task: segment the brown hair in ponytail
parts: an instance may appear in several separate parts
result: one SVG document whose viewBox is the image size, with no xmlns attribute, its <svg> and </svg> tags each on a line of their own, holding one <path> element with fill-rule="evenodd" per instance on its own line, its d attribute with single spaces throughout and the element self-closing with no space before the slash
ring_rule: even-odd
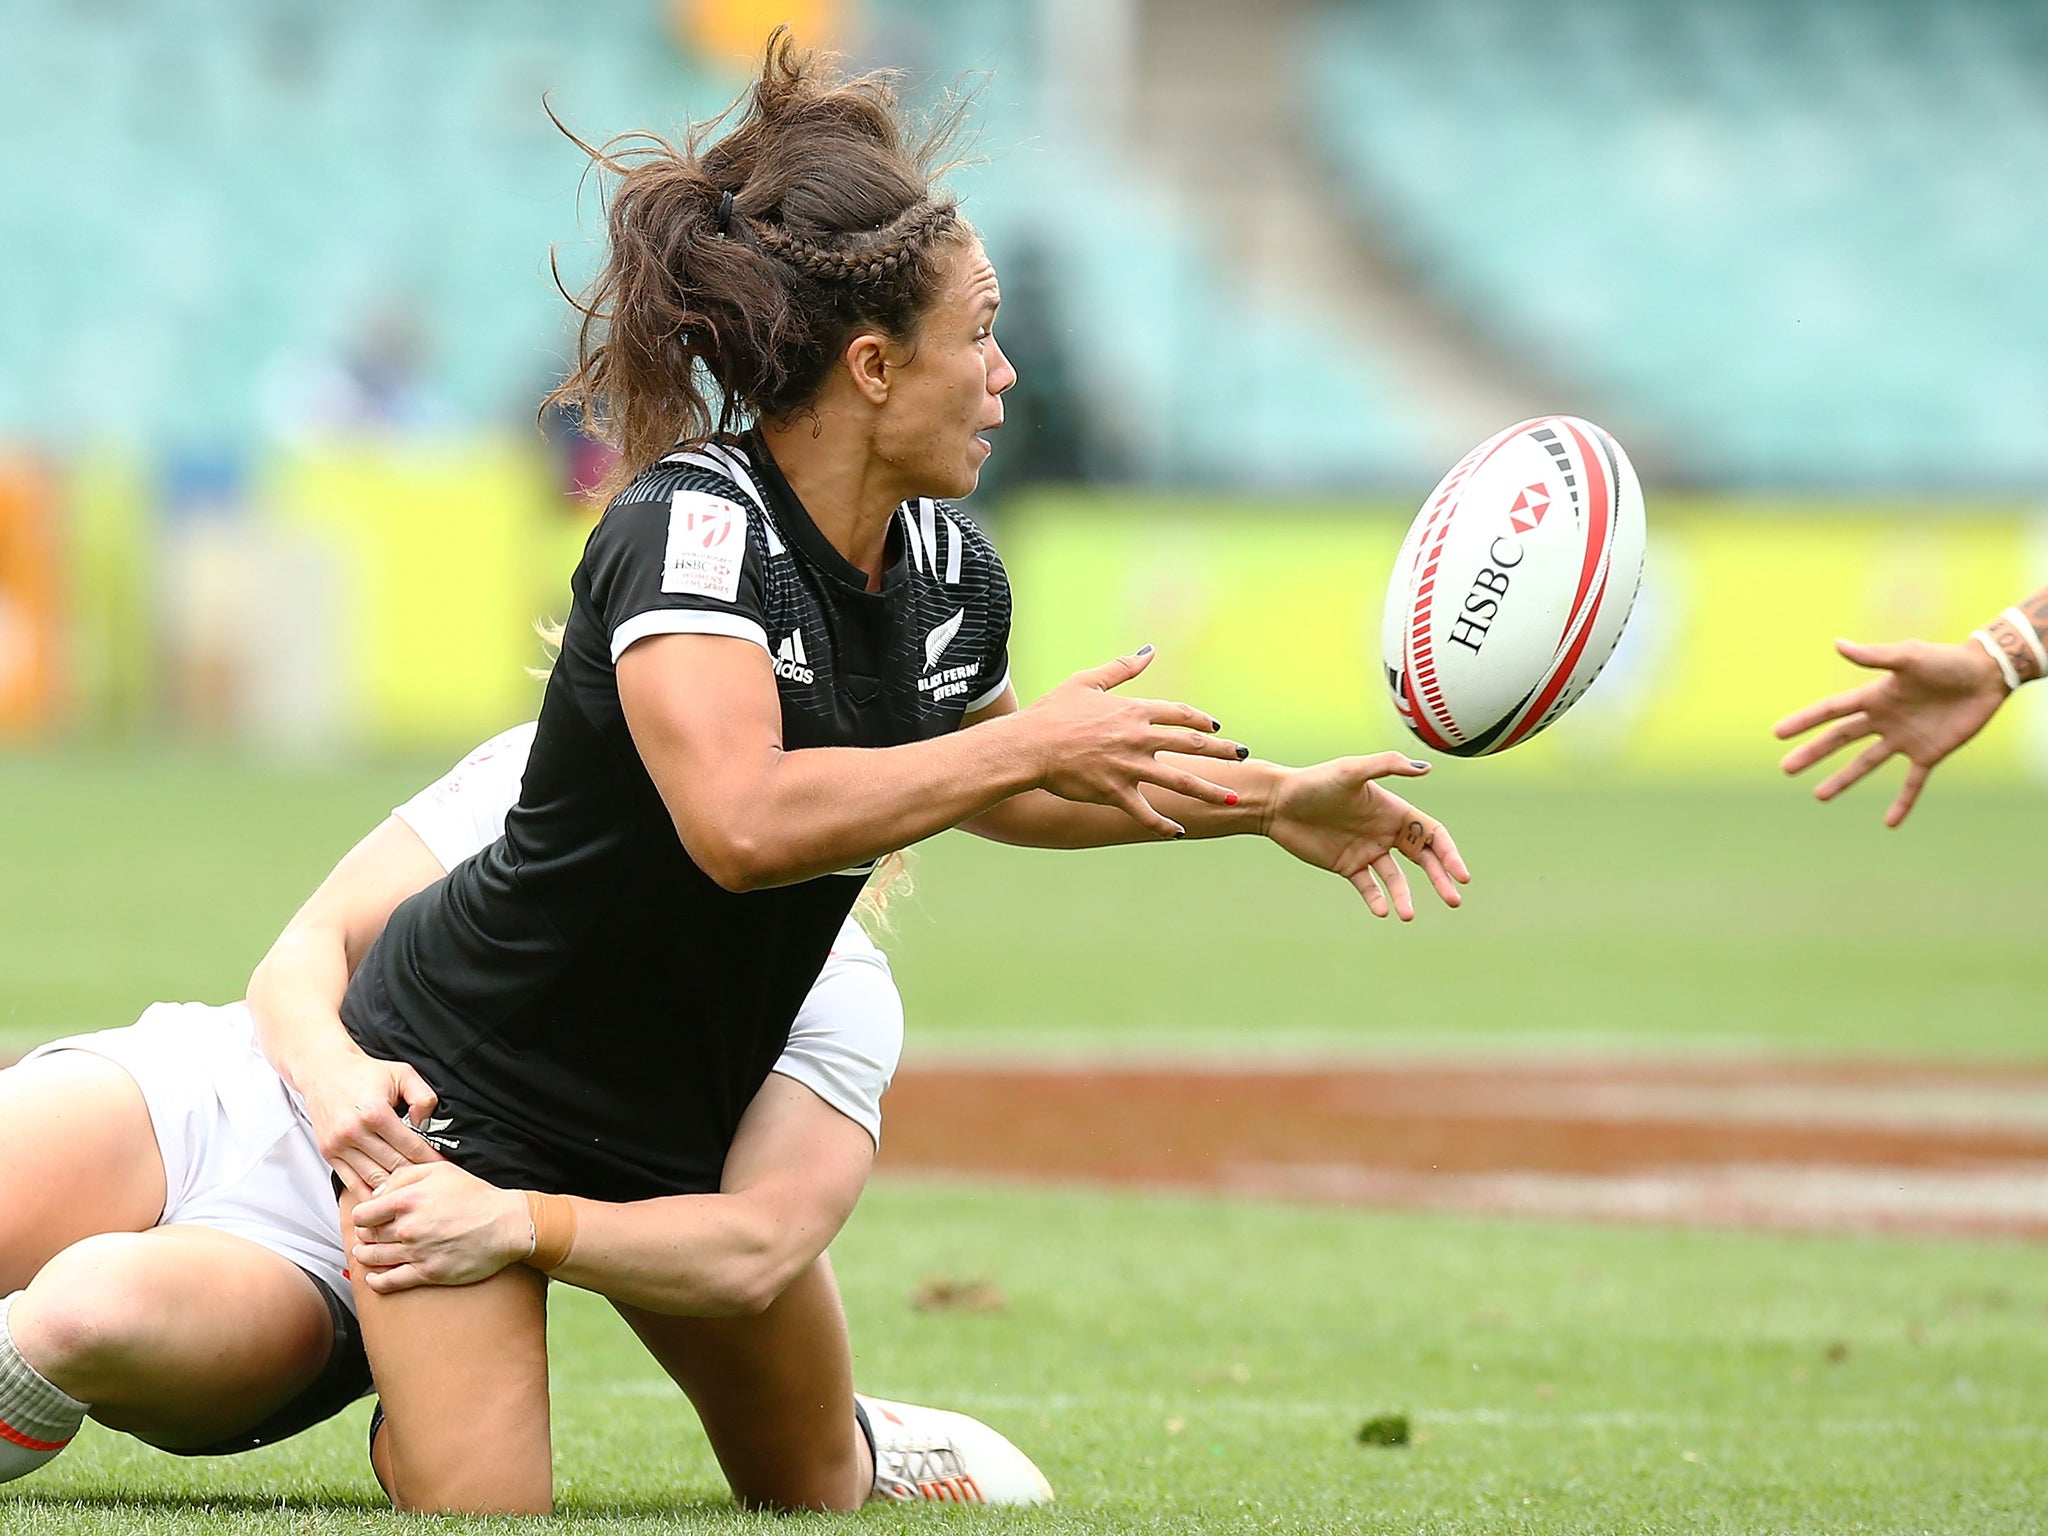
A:
<svg viewBox="0 0 2048 1536">
<path fill-rule="evenodd" d="M 608 256 L 576 308 L 581 312 L 577 367 L 548 400 L 580 407 L 587 426 L 622 452 L 607 495 L 679 443 L 697 443 L 743 418 L 784 422 L 812 403 L 851 337 L 866 328 L 908 341 L 938 289 L 946 254 L 969 236 L 968 227 L 937 180 L 941 157 L 961 122 L 957 108 L 914 144 L 907 139 L 890 75 L 843 78 L 831 59 L 799 47 L 785 26 L 770 36 L 761 75 L 741 101 L 676 144 L 650 134 L 627 135 L 596 149 L 569 134 L 613 182 L 607 206 Z"/>
</svg>

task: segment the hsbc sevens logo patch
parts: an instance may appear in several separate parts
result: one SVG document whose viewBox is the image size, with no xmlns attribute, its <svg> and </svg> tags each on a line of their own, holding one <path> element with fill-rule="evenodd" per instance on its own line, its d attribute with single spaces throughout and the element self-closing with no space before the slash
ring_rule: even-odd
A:
<svg viewBox="0 0 2048 1536">
<path fill-rule="evenodd" d="M 1527 533 L 1540 525 L 1549 507 L 1551 498 L 1546 485 L 1539 483 L 1525 487 L 1509 509 L 1512 527 L 1519 533 Z"/>
<path fill-rule="evenodd" d="M 741 507 L 722 498 L 701 492 L 679 490 L 672 495 L 661 590 L 666 593 L 693 594 L 730 602 L 735 600 L 746 547 L 746 515 Z"/>
</svg>

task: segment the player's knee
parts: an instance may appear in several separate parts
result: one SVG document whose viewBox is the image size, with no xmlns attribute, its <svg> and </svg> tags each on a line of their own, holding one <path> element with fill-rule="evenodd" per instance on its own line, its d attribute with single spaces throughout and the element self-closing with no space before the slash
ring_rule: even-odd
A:
<svg viewBox="0 0 2048 1536">
<path fill-rule="evenodd" d="M 106 1234 L 85 1239 L 58 1254 L 38 1273 L 12 1320 L 17 1346 L 48 1379 L 73 1396 L 89 1402 L 104 1394 L 109 1384 L 146 1363 L 167 1322 L 135 1248 L 135 1234 Z"/>
<path fill-rule="evenodd" d="M 393 1486 L 387 1489 L 395 1512 L 406 1513 L 461 1515 L 545 1515 L 553 1513 L 552 1475 L 548 1468 L 485 1466 L 474 1462 L 433 1475 L 394 1457 Z"/>
<path fill-rule="evenodd" d="M 844 1512 L 861 1507 L 870 1491 L 872 1481 L 862 1476 L 862 1460 L 856 1433 L 798 1438 L 777 1435 L 746 1446 L 722 1445 L 720 1458 L 735 1498 L 745 1508 L 780 1513 L 804 1511 Z"/>
<path fill-rule="evenodd" d="M 867 1490 L 857 1487 L 853 1471 L 841 1463 L 806 1469 L 791 1469 L 777 1476 L 733 1481 L 733 1491 L 737 1502 L 745 1509 L 778 1514 L 805 1512 L 847 1512 L 860 1508 L 865 1502 Z"/>
<path fill-rule="evenodd" d="M 402 1418 L 387 1417 L 372 1448 L 372 1461 L 395 1510 L 404 1513 L 531 1515 L 553 1512 L 551 1448 L 544 1414 L 539 1421 L 498 1404 L 496 1413 L 485 1407 L 465 1418 L 463 1434 L 450 1436 L 444 1424 L 425 1424 L 408 1436 Z"/>
</svg>

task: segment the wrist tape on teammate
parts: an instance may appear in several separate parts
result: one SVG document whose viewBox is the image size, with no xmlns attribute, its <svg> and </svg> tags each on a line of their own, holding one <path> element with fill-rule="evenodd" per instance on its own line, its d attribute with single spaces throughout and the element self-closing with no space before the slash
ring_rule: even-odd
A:
<svg viewBox="0 0 2048 1536">
<path fill-rule="evenodd" d="M 2023 677 L 2021 681 L 2030 681 L 2048 674 L 2048 645 L 2045 645 L 2031 618 L 2018 606 L 2006 608 L 1987 628 L 1995 639 L 2002 638 L 1999 633 L 2001 626 L 2009 624 L 2028 654 L 2032 656 L 2034 664 L 2031 676 Z"/>
<path fill-rule="evenodd" d="M 2021 685 L 2022 680 L 2014 662 L 1988 628 L 1979 628 L 1971 632 L 1968 638 L 1978 644 L 1994 662 L 2009 692 L 2017 690 Z"/>
<path fill-rule="evenodd" d="M 534 1246 L 524 1263 L 549 1274 L 567 1262 L 573 1248 L 577 1232 L 577 1219 L 573 1203 L 567 1196 L 544 1194 L 530 1190 L 524 1192 L 534 1237 Z"/>
</svg>

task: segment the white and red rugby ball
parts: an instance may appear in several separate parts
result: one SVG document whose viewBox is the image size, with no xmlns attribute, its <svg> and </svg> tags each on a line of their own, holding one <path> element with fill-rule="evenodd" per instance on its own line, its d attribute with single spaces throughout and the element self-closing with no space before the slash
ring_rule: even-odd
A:
<svg viewBox="0 0 2048 1536">
<path fill-rule="evenodd" d="M 1521 422 L 1487 439 L 1456 464 L 1427 499 L 1407 534 L 1390 579 L 1383 628 L 1383 654 L 1394 705 L 1409 729 L 1431 748 L 1461 756 L 1491 755 L 1526 741 L 1562 716 L 1596 678 L 1618 641 L 1640 585 L 1645 543 L 1644 507 L 1637 475 L 1618 443 L 1602 429 L 1577 417 L 1553 416 Z"/>
</svg>

